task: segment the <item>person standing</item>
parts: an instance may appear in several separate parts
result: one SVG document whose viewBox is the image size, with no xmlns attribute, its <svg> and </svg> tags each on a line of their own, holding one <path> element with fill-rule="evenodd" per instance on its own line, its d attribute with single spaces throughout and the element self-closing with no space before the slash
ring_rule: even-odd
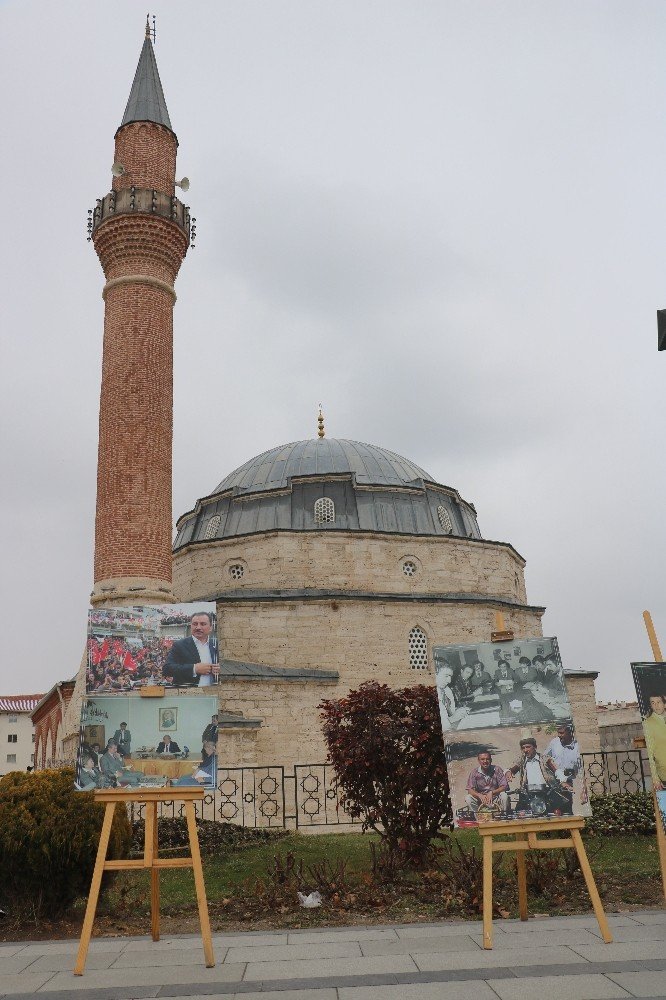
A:
<svg viewBox="0 0 666 1000">
<path fill-rule="evenodd" d="M 662 791 L 666 789 L 666 697 L 662 694 L 654 694 L 649 696 L 649 702 L 650 710 L 643 724 L 654 787 L 656 791 Z"/>
<path fill-rule="evenodd" d="M 208 686 L 216 682 L 219 674 L 218 651 L 217 639 L 212 633 L 212 616 L 206 612 L 197 612 L 191 616 L 190 625 L 191 636 L 173 642 L 163 668 L 163 676 L 178 686 Z"/>
<path fill-rule="evenodd" d="M 127 727 L 127 722 L 121 722 L 119 728 L 114 734 L 113 739 L 117 745 L 118 751 L 122 757 L 130 756 L 131 752 L 131 733 Z"/>
</svg>

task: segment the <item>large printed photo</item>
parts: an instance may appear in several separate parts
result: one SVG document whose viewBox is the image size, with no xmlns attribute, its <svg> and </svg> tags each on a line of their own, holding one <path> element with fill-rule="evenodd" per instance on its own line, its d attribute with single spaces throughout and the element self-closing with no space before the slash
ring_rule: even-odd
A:
<svg viewBox="0 0 666 1000">
<path fill-rule="evenodd" d="M 131 790 L 150 787 L 185 786 L 215 787 L 217 762 L 218 701 L 216 696 L 177 694 L 160 698 L 143 698 L 136 694 L 85 698 L 82 710 L 80 744 L 77 764 L 76 787 L 80 790 L 115 788 Z"/>
<path fill-rule="evenodd" d="M 507 643 L 480 643 L 473 645 L 436 646 L 433 650 L 436 681 L 443 730 L 465 730 L 497 726 L 528 725 L 572 719 L 556 638 L 540 638 L 520 639 Z"/>
<path fill-rule="evenodd" d="M 463 735 L 448 733 L 446 749 L 447 765 L 455 825 L 460 828 L 475 826 L 484 822 L 518 821 L 538 819 L 555 820 L 565 816 L 591 816 L 580 749 L 571 722 L 529 727 L 497 727 L 470 731 Z"/>
<path fill-rule="evenodd" d="M 86 693 L 90 695 L 118 695 L 149 686 L 178 687 L 206 687 L 219 681 L 219 664 L 215 604 L 208 601 L 182 604 L 89 610 L 87 652 Z"/>
<path fill-rule="evenodd" d="M 666 792 L 666 663 L 631 663 L 632 670 L 647 749 L 653 786 L 657 793 L 660 809 L 663 815 L 665 803 L 661 802 L 660 793 Z"/>
</svg>

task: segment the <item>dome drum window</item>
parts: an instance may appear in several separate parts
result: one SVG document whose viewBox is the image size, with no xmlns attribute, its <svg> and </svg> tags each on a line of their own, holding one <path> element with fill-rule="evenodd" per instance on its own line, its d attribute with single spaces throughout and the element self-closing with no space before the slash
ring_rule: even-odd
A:
<svg viewBox="0 0 666 1000">
<path fill-rule="evenodd" d="M 415 562 L 411 560 L 405 560 L 402 565 L 402 571 L 405 576 L 410 578 L 415 576 L 417 572 L 417 566 Z"/>
<path fill-rule="evenodd" d="M 317 499 L 314 505 L 314 520 L 316 524 L 323 524 L 334 523 L 335 519 L 335 506 L 333 500 L 328 497 L 322 497 Z"/>
<path fill-rule="evenodd" d="M 416 626 L 410 630 L 408 638 L 409 656 L 409 664 L 412 669 L 428 669 L 428 660 L 427 637 L 424 631 L 420 627 Z"/>
<path fill-rule="evenodd" d="M 234 580 L 239 580 L 243 577 L 244 573 L 244 566 L 239 563 L 235 563 L 230 565 L 228 570 L 230 578 Z"/>
<path fill-rule="evenodd" d="M 202 538 L 206 540 L 215 538 L 219 529 L 221 519 L 221 515 L 214 515 L 208 520 Z"/>
<path fill-rule="evenodd" d="M 445 506 L 440 504 L 437 508 L 437 516 L 440 524 L 444 531 L 449 534 L 453 532 L 453 526 L 450 515 Z"/>
</svg>

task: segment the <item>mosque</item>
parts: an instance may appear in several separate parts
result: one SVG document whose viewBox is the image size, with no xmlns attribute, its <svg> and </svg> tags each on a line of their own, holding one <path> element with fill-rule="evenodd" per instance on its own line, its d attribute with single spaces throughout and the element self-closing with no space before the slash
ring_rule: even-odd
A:
<svg viewBox="0 0 666 1000">
<path fill-rule="evenodd" d="M 193 236 L 189 208 L 176 197 L 176 156 L 178 141 L 172 129 L 148 26 L 126 111 L 116 134 L 111 189 L 91 211 L 90 236 L 105 274 L 105 314 L 92 605 L 98 607 L 201 600 L 216 601 L 221 670 L 219 760 L 226 767 L 322 762 L 326 757 L 316 709 L 321 699 L 338 697 L 371 678 L 398 687 L 433 682 L 432 646 L 489 640 L 498 610 L 516 637 L 540 636 L 543 607 L 527 603 L 523 557 L 508 543 L 483 538 L 474 505 L 436 475 L 382 446 L 326 437 L 322 413 L 314 437 L 270 448 L 232 472 L 178 520 L 174 543 L 171 523 L 172 362 L 174 283 Z M 61 684 L 48 714 L 50 692 L 40 710 L 48 726 L 54 755 L 71 756 L 78 734 L 83 675 L 80 671 L 63 713 Z M 582 750 L 599 749 L 592 671 L 566 671 Z M 52 754 L 42 749 L 38 763 Z"/>
</svg>

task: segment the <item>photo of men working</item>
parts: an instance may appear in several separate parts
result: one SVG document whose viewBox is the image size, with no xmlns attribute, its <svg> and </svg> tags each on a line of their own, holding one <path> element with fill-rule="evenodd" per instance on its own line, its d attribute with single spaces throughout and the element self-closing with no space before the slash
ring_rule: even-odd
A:
<svg viewBox="0 0 666 1000">
<path fill-rule="evenodd" d="M 590 814 L 580 749 L 570 720 L 563 720 L 554 726 L 534 727 L 534 736 L 521 729 L 484 730 L 475 734 L 475 743 L 447 744 L 447 762 L 456 826 L 471 826 L 483 821 L 547 818 Z M 468 747 L 477 746 L 476 736 L 480 746 L 473 758 L 468 755 Z"/>
</svg>

